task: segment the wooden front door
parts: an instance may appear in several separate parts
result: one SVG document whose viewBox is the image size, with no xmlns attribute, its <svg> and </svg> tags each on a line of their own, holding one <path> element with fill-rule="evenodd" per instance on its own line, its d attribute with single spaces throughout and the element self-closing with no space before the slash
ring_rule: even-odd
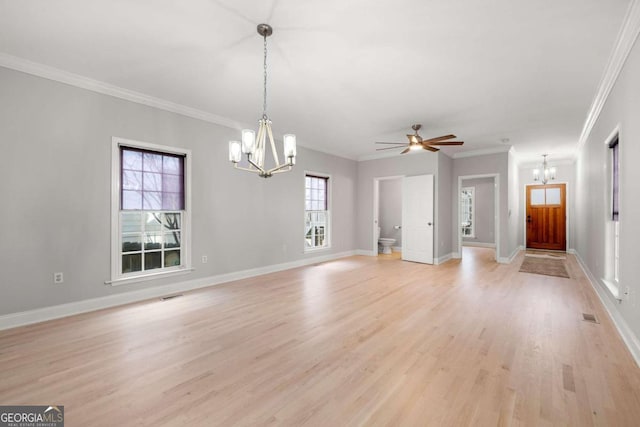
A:
<svg viewBox="0 0 640 427">
<path fill-rule="evenodd" d="M 553 250 L 566 251 L 566 184 L 549 184 L 547 185 L 535 185 L 526 187 L 526 248 Z"/>
</svg>

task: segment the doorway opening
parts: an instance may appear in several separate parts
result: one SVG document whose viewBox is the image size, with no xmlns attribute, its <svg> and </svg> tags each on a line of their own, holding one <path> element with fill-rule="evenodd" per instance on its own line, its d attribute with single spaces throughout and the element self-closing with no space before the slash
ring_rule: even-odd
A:
<svg viewBox="0 0 640 427">
<path fill-rule="evenodd" d="M 500 230 L 499 193 L 499 174 L 483 174 L 481 175 L 467 175 L 458 177 L 457 198 L 457 217 L 454 223 L 457 234 L 457 244 L 458 250 L 454 257 L 463 258 L 463 247 L 476 247 L 487 248 L 493 252 L 493 259 L 497 261 L 499 256 L 500 240 Z"/>
<path fill-rule="evenodd" d="M 401 259 L 402 243 L 402 190 L 403 176 L 390 176 L 384 177 L 374 178 L 374 188 L 373 237 L 372 252 L 379 256 L 380 255 L 390 258 L 397 259 Z M 385 239 L 385 248 L 380 244 L 381 239 Z"/>
</svg>

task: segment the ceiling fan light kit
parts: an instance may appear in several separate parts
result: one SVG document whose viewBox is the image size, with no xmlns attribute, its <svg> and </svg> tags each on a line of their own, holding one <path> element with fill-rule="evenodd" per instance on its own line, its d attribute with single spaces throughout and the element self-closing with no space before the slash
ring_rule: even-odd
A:
<svg viewBox="0 0 640 427">
<path fill-rule="evenodd" d="M 283 153 L 286 161 L 280 162 L 272 134 L 271 121 L 266 114 L 267 108 L 267 38 L 273 34 L 273 28 L 267 24 L 259 24 L 256 31 L 264 38 L 264 67 L 263 96 L 263 114 L 260 120 L 257 135 L 252 129 L 243 129 L 241 133 L 241 141 L 234 140 L 229 142 L 229 159 L 237 169 L 255 173 L 264 178 L 268 178 L 275 174 L 290 171 L 295 164 L 296 154 L 296 136 L 292 134 L 283 135 Z M 269 146 L 275 165 L 271 168 L 265 168 L 265 158 Z M 242 154 L 246 155 L 248 167 L 238 166 L 242 159 Z"/>
<path fill-rule="evenodd" d="M 440 150 L 435 146 L 450 146 L 461 145 L 465 142 L 459 141 L 446 141 L 457 137 L 455 135 L 451 134 L 425 140 L 420 136 L 418 132 L 421 128 L 421 124 L 415 124 L 411 126 L 415 133 L 406 135 L 410 143 L 380 142 L 376 142 L 376 144 L 394 145 L 390 147 L 380 148 L 376 149 L 376 151 L 388 150 L 405 147 L 405 149 L 399 154 L 405 154 L 411 151 L 416 151 L 422 149 L 433 152 L 436 152 Z"/>
</svg>

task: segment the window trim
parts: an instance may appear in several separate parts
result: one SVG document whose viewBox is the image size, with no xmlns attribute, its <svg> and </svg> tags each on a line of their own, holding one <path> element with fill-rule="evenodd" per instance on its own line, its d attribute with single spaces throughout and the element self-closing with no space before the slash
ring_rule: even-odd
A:
<svg viewBox="0 0 640 427">
<path fill-rule="evenodd" d="M 110 265 L 111 278 L 104 283 L 114 286 L 145 281 L 188 273 L 193 271 L 191 257 L 191 150 L 183 148 L 167 146 L 117 137 L 112 137 L 111 188 L 111 257 Z M 140 274 L 130 274 L 123 275 L 119 269 L 120 264 L 119 260 L 120 254 L 119 246 L 120 238 L 120 199 L 121 189 L 120 150 L 122 146 L 184 156 L 184 208 L 181 241 L 182 239 L 181 254 L 185 264 L 181 267 L 174 267 L 160 272 L 156 269 L 140 272 Z"/>
<path fill-rule="evenodd" d="M 331 249 L 332 245 L 332 214 L 333 210 L 332 195 L 332 175 L 330 174 L 313 171 L 305 170 L 303 175 L 304 179 L 302 180 L 303 196 L 302 207 L 303 205 L 302 244 L 304 253 L 312 253 Z M 305 222 L 307 209 L 306 208 L 306 198 L 305 194 L 306 190 L 306 178 L 307 176 L 327 179 L 326 195 L 327 209 L 327 222 L 328 234 L 325 229 L 325 237 L 326 245 L 322 247 L 307 248 L 305 241 Z"/>
<path fill-rule="evenodd" d="M 462 238 L 469 238 L 474 239 L 476 238 L 475 227 L 475 186 L 461 187 L 461 195 L 463 191 L 471 191 L 472 195 L 471 196 L 471 204 L 470 202 L 471 210 L 471 235 L 466 235 L 462 234 Z M 460 224 L 461 231 L 463 227 L 462 224 Z M 461 213 L 461 218 L 463 215 L 463 211 Z M 462 205 L 460 210 L 462 211 Z"/>
</svg>

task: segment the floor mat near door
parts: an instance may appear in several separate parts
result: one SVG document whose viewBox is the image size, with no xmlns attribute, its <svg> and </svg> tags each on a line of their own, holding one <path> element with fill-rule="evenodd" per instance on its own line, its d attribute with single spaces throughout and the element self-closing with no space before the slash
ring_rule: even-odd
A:
<svg viewBox="0 0 640 427">
<path fill-rule="evenodd" d="M 566 268 L 564 259 L 549 257 L 529 256 L 525 256 L 519 271 L 527 273 L 538 274 L 552 276 L 568 278 L 570 277 Z"/>
</svg>

